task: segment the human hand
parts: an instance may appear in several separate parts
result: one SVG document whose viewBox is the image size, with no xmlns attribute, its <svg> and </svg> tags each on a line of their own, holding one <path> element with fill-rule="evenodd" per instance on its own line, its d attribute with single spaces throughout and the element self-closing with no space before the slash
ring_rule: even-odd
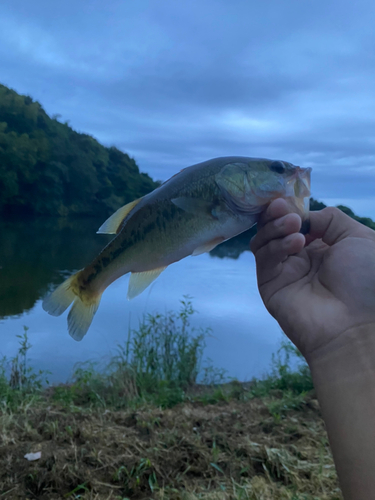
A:
<svg viewBox="0 0 375 500">
<path fill-rule="evenodd" d="M 375 332 L 375 232 L 367 227 L 355 221 L 336 208 L 329 207 L 319 212 L 310 212 L 310 232 L 306 237 L 299 233 L 302 221 L 297 214 L 291 213 L 284 199 L 276 199 L 262 215 L 258 225 L 258 232 L 251 242 L 251 249 L 255 255 L 259 290 L 266 307 L 279 323 L 285 333 L 307 359 L 315 352 L 354 327 L 373 323 Z"/>
</svg>

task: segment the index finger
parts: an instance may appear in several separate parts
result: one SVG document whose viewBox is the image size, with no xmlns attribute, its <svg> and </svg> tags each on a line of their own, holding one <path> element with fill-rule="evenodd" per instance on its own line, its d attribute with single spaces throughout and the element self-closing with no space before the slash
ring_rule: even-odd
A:
<svg viewBox="0 0 375 500">
<path fill-rule="evenodd" d="M 260 228 L 267 224 L 267 223 L 293 212 L 284 199 L 279 198 L 274 200 L 273 200 L 267 208 L 261 215 L 257 224 L 259 229 Z"/>
</svg>

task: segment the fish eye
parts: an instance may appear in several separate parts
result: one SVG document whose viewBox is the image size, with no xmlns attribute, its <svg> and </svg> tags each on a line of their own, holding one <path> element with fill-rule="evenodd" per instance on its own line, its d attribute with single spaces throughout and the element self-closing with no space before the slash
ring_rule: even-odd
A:
<svg viewBox="0 0 375 500">
<path fill-rule="evenodd" d="M 285 171 L 285 165 L 280 161 L 275 161 L 270 164 L 269 168 L 273 171 L 279 174 L 283 174 Z"/>
</svg>

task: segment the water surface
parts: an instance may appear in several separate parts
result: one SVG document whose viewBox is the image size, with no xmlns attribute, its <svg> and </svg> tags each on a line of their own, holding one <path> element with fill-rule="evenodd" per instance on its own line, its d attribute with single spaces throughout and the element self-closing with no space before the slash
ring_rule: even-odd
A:
<svg viewBox="0 0 375 500">
<path fill-rule="evenodd" d="M 117 344 L 126 342 L 128 328 L 136 328 L 143 314 L 177 310 L 184 295 L 192 297 L 194 307 L 198 312 L 191 321 L 195 327 L 212 328 L 212 335 L 207 340 L 205 356 L 211 359 L 214 366 L 226 369 L 229 375 L 244 380 L 261 375 L 268 369 L 272 353 L 277 350 L 282 336 L 278 325 L 265 310 L 256 286 L 254 257 L 248 250 L 248 237 L 243 237 L 218 247 L 212 253 L 184 259 L 165 270 L 151 287 L 130 302 L 126 300 L 128 277 L 122 277 L 106 290 L 89 332 L 81 342 L 74 341 L 67 333 L 66 313 L 58 318 L 50 316 L 41 308 L 42 298 L 68 275 L 86 265 L 112 237 L 95 233 L 103 221 L 87 218 L 70 220 L 49 218 L 40 218 L 35 220 L 14 220 L 0 223 L 1 238 L 0 243 L 0 355 L 15 356 L 19 339 L 15 336 L 23 333 L 23 325 L 27 325 L 30 342 L 33 346 L 30 352 L 31 362 L 35 367 L 52 371 L 52 381 L 65 381 L 69 376 L 75 363 L 91 359 L 108 359 L 116 350 Z"/>
</svg>

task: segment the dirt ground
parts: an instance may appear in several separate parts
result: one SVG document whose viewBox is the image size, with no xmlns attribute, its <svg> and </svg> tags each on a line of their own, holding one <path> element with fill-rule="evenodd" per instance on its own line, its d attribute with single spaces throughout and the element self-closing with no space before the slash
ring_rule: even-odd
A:
<svg viewBox="0 0 375 500">
<path fill-rule="evenodd" d="M 94 499 L 237 499 L 289 499 L 294 500 L 341 499 L 335 471 L 317 401 L 308 395 L 297 410 L 277 406 L 277 398 L 225 401 L 215 404 L 197 402 L 183 403 L 171 409 L 146 408 L 126 411 L 92 410 L 72 407 L 68 409 L 52 405 L 39 408 L 29 407 L 16 414 L 4 413 L 0 416 L 0 499 L 56 499 L 71 498 Z M 25 454 L 41 452 L 40 459 L 30 461 L 24 458 Z"/>
</svg>

